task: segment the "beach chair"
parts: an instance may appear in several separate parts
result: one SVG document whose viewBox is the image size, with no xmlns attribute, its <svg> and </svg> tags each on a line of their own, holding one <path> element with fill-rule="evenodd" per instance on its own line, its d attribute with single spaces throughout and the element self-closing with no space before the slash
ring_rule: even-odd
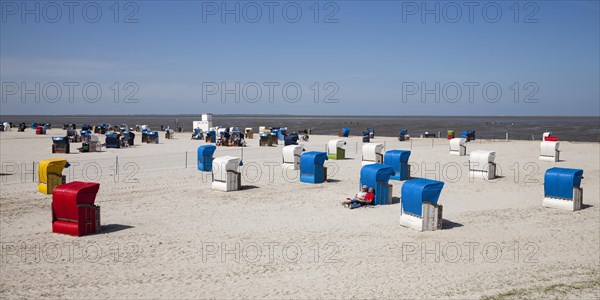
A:
<svg viewBox="0 0 600 300">
<path fill-rule="evenodd" d="M 543 206 L 546 207 L 561 209 L 572 211 L 580 210 L 582 205 L 583 195 L 583 190 L 580 186 L 583 178 L 583 170 L 579 169 L 561 168 L 554 167 L 547 170 L 544 176 L 544 193 Z"/>
<path fill-rule="evenodd" d="M 539 159 L 543 161 L 558 162 L 559 162 L 559 153 L 560 155 L 559 146 L 559 142 L 553 141 L 542 141 L 540 144 L 540 154 Z"/>
<path fill-rule="evenodd" d="M 375 138 L 375 132 L 374 128 L 367 128 L 367 133 L 368 131 L 369 138 Z"/>
<path fill-rule="evenodd" d="M 408 140 L 408 129 L 401 129 L 400 128 L 398 137 L 399 141 L 403 141 Z"/>
<path fill-rule="evenodd" d="M 464 130 L 466 131 L 462 131 L 461 135 L 461 139 L 462 138 L 466 139 L 466 143 L 467 142 L 475 140 L 475 131 L 469 130 Z"/>
<path fill-rule="evenodd" d="M 198 169 L 199 171 L 208 172 L 212 171 L 213 155 L 216 149 L 215 145 L 210 144 L 208 145 L 203 145 L 198 147 L 197 152 L 197 159 Z"/>
<path fill-rule="evenodd" d="M 363 166 L 360 172 L 360 179 L 359 190 L 364 185 L 375 190 L 375 195 L 373 203 L 375 205 L 385 205 L 392 204 L 393 187 L 394 186 L 388 183 L 390 178 L 395 172 L 391 166 L 376 163 Z"/>
<path fill-rule="evenodd" d="M 383 164 L 384 160 L 384 156 L 383 154 L 384 148 L 384 144 L 380 143 L 367 143 L 362 145 L 362 160 L 361 165 L 364 166 L 370 164 L 374 164 L 376 163 Z"/>
<path fill-rule="evenodd" d="M 420 231 L 432 231 L 442 229 L 442 215 L 443 207 L 437 203 L 442 189 L 443 189 L 444 183 L 440 181 L 431 180 L 429 179 L 420 178 L 408 180 L 404 183 L 401 189 L 401 206 L 400 225 Z"/>
<path fill-rule="evenodd" d="M 447 130 L 447 138 L 448 140 L 452 140 L 454 137 L 454 130 Z"/>
<path fill-rule="evenodd" d="M 254 133 L 252 128 L 245 128 L 245 137 L 249 139 L 253 139 L 253 135 Z"/>
<path fill-rule="evenodd" d="M 335 139 L 329 141 L 327 147 L 328 158 L 330 159 L 339 160 L 345 159 L 345 150 L 343 147 L 346 145 L 346 141 L 342 139 Z"/>
<path fill-rule="evenodd" d="M 38 174 L 38 191 L 43 194 L 52 194 L 53 190 L 58 186 L 66 182 L 66 176 L 62 176 L 63 169 L 69 167 L 68 163 L 65 159 L 57 158 L 53 158 L 40 161 L 39 165 Z"/>
<path fill-rule="evenodd" d="M 106 148 L 121 148 L 120 136 L 119 133 L 113 132 L 107 132 L 105 135 L 105 142 Z"/>
<path fill-rule="evenodd" d="M 81 236 L 95 233 L 100 230 L 100 207 L 95 205 L 95 199 L 100 186 L 98 183 L 74 181 L 70 183 L 64 184 L 56 187 L 52 196 L 52 232 L 57 233 L 75 236 Z"/>
<path fill-rule="evenodd" d="M 496 178 L 496 170 L 495 157 L 496 153 L 494 151 L 476 150 L 470 153 L 469 164 L 469 171 L 471 178 L 477 178 L 492 179 Z"/>
<path fill-rule="evenodd" d="M 45 135 L 46 133 L 46 128 L 43 126 L 37 126 L 35 127 L 36 133 L 36 135 Z"/>
<path fill-rule="evenodd" d="M 542 136 L 542 141 L 546 141 L 546 139 L 548 136 L 552 136 L 553 135 L 552 132 L 544 132 Z"/>
<path fill-rule="evenodd" d="M 325 160 L 328 160 L 328 155 L 324 152 L 311 151 L 302 153 L 300 157 L 300 181 L 306 183 L 311 183 L 315 184 L 322 183 L 327 180 L 327 169 L 324 165 Z"/>
<path fill-rule="evenodd" d="M 449 154 L 452 155 L 461 156 L 465 156 L 466 154 L 466 139 L 462 138 L 454 138 L 449 140 Z"/>
<path fill-rule="evenodd" d="M 52 137 L 52 153 L 62 153 L 66 154 L 70 153 L 70 145 L 68 137 Z"/>
<path fill-rule="evenodd" d="M 338 137 L 347 137 L 349 136 L 350 128 L 342 128 L 341 131 L 338 132 Z"/>
<path fill-rule="evenodd" d="M 241 180 L 240 165 L 241 159 L 237 157 L 229 156 L 222 156 L 214 159 L 212 169 L 212 174 L 213 178 L 212 185 L 212 189 L 217 190 L 228 192 L 229 191 L 233 191 L 241 189 Z"/>
<path fill-rule="evenodd" d="M 270 139 L 270 135 L 266 133 L 260 133 L 259 136 L 259 146 L 271 146 L 269 145 L 273 143 L 269 143 Z"/>
<path fill-rule="evenodd" d="M 298 170 L 300 167 L 300 157 L 304 149 L 304 145 L 289 145 L 283 147 L 282 151 L 282 155 L 283 159 L 282 168 L 286 169 L 287 168 L 294 170 Z"/>
<path fill-rule="evenodd" d="M 148 137 L 147 143 L 150 144 L 159 144 L 159 135 L 158 131 L 148 131 L 147 133 L 148 135 L 147 139 Z"/>
<path fill-rule="evenodd" d="M 410 166 L 408 162 L 412 151 L 406 150 L 392 150 L 385 152 L 383 163 L 392 167 L 395 173 L 389 178 L 391 179 L 401 181 L 408 180 L 410 177 Z"/>
</svg>

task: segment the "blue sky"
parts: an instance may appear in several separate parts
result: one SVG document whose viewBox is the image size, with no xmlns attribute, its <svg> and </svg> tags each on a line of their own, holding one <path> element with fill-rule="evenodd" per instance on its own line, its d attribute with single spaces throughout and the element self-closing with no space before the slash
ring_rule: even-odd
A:
<svg viewBox="0 0 600 300">
<path fill-rule="evenodd" d="M 296 1 L 282 2 L 145 1 L 131 2 L 77 2 L 70 16 L 68 3 L 29 1 L 25 2 L 1 1 L 0 46 L 0 75 L 2 83 L 1 114 L 159 114 L 234 113 L 402 115 L 600 115 L 600 10 L 598 1 L 478 2 L 345 1 L 331 2 Z M 223 16 L 224 8 L 234 11 Z"/>
</svg>

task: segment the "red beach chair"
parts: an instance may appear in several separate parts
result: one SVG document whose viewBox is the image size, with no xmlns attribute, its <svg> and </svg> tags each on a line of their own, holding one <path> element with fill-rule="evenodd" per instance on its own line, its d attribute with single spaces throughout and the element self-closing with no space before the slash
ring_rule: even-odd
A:
<svg viewBox="0 0 600 300">
<path fill-rule="evenodd" d="M 76 236 L 80 236 L 95 233 L 100 229 L 100 207 L 93 204 L 100 185 L 99 183 L 74 181 L 70 183 L 60 185 L 54 189 L 52 207 L 52 232 L 66 234 Z"/>
</svg>

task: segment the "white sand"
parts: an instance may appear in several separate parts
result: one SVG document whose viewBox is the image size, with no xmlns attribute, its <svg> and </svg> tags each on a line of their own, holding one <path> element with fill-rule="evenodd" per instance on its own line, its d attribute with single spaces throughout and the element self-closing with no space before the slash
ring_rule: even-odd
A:
<svg viewBox="0 0 600 300">
<path fill-rule="evenodd" d="M 417 298 L 476 298 L 484 296 L 598 298 L 600 288 L 599 143 L 561 143 L 561 163 L 538 161 L 539 141 L 477 141 L 469 143 L 467 152 L 478 149 L 495 150 L 504 177 L 490 182 L 468 179 L 468 157 L 448 156 L 448 140 L 413 140 L 410 161 L 420 168 L 412 175 L 426 177 L 447 182 L 439 200 L 444 206 L 445 230 L 430 232 L 417 232 L 399 225 L 400 204 L 351 210 L 343 208 L 337 201 L 353 194 L 358 187 L 361 143 L 358 137 L 348 138 L 347 160 L 328 162 L 331 182 L 315 185 L 285 179 L 281 172 L 281 147 L 258 147 L 258 139 L 253 139 L 244 151 L 244 190 L 226 193 L 210 190 L 210 175 L 196 170 L 196 147 L 204 142 L 189 140 L 189 134 L 180 134 L 173 140 L 162 139 L 159 145 L 138 145 L 130 149 L 110 149 L 101 153 L 54 155 L 50 153 L 50 136 L 64 134 L 62 130 L 53 129 L 45 136 L 37 136 L 29 129 L 24 133 L 0 132 L 2 172 L 7 173 L 17 162 L 19 169 L 16 175 L 3 175 L 0 202 L 1 277 L 0 298 Z M 80 238 L 51 233 L 50 196 L 40 194 L 32 181 L 31 162 L 51 157 L 65 157 L 74 165 L 69 171 L 69 181 L 86 179 L 82 173 L 85 165 L 87 179 L 102 183 L 95 203 L 101 206 L 103 232 Z M 571 212 L 541 207 L 544 171 L 553 166 L 584 168 L 584 210 Z M 386 142 L 386 149 L 410 149 L 411 142 L 400 142 L 395 138 L 377 138 L 373 142 Z M 334 137 L 312 136 L 307 149 L 324 151 L 326 141 Z M 219 148 L 215 155 L 239 155 L 241 148 Z M 399 197 L 402 183 L 393 181 L 395 197 Z M 113 166 L 118 154 L 120 174 L 115 178 Z M 256 165 L 261 167 L 260 178 L 251 182 L 257 173 Z M 456 179 L 457 166 L 461 167 L 462 176 Z M 96 179 L 95 167 L 103 173 Z M 268 175 L 271 164 L 276 174 Z M 126 178 L 136 168 L 136 174 Z"/>
</svg>

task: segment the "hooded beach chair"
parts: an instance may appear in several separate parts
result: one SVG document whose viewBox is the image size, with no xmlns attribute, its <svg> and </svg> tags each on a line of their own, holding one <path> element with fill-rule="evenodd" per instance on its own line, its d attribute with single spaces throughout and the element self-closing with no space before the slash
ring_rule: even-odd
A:
<svg viewBox="0 0 600 300">
<path fill-rule="evenodd" d="M 213 161 L 212 172 L 213 179 L 212 184 L 212 189 L 228 192 L 238 190 L 241 188 L 241 180 L 240 165 L 241 159 L 237 157 L 229 156 L 216 157 Z"/>
<path fill-rule="evenodd" d="M 159 142 L 159 132 L 157 131 L 148 131 L 147 133 L 148 135 L 147 139 L 148 137 L 147 143 L 150 144 L 158 144 Z"/>
<path fill-rule="evenodd" d="M 555 141 L 542 141 L 540 144 L 540 154 L 539 159 L 543 161 L 559 162 L 559 153 L 560 155 L 559 146 L 559 142 Z"/>
<path fill-rule="evenodd" d="M 454 138 L 449 140 L 449 154 L 452 155 L 461 156 L 465 156 L 466 154 L 466 139 L 462 138 Z"/>
<path fill-rule="evenodd" d="M 53 158 L 40 161 L 39 165 L 38 174 L 38 192 L 45 194 L 52 194 L 53 190 L 58 186 L 66 182 L 66 176 L 62 176 L 63 169 L 69 167 L 67 160 L 59 158 Z"/>
<path fill-rule="evenodd" d="M 346 141 L 343 139 L 333 139 L 335 140 L 330 140 L 327 145 L 327 149 L 328 157 L 329 159 L 340 160 L 345 159 L 345 149 L 343 148 L 346 144 Z"/>
<path fill-rule="evenodd" d="M 70 147 L 69 138 L 67 137 L 52 137 L 52 153 L 62 153 L 66 154 L 70 153 Z"/>
<path fill-rule="evenodd" d="M 475 150 L 470 153 L 469 164 L 469 171 L 471 178 L 476 178 L 492 179 L 496 178 L 496 170 L 495 157 L 496 153 L 493 151 L 479 150 Z"/>
<path fill-rule="evenodd" d="M 197 152 L 197 158 L 198 170 L 201 171 L 208 172 L 212 171 L 213 155 L 216 149 L 215 145 L 210 144 L 208 145 L 203 145 L 198 147 Z"/>
<path fill-rule="evenodd" d="M 421 178 L 406 180 L 401 189 L 401 208 L 400 223 L 401 225 L 421 231 L 430 231 L 442 229 L 442 205 L 438 205 L 438 201 L 442 188 L 443 190 L 444 182 Z"/>
<path fill-rule="evenodd" d="M 580 186 L 583 178 L 583 170 L 579 169 L 561 168 L 554 167 L 547 170 L 544 176 L 544 193 L 543 206 L 573 211 L 580 210 L 582 205 L 583 195 L 583 190 Z"/>
<path fill-rule="evenodd" d="M 245 137 L 249 139 L 253 139 L 253 135 L 254 133 L 252 128 L 245 128 Z"/>
<path fill-rule="evenodd" d="M 454 138 L 454 130 L 447 130 L 447 137 L 450 141 L 451 140 Z"/>
<path fill-rule="evenodd" d="M 391 150 L 386 152 L 385 151 L 383 163 L 392 167 L 395 173 L 391 177 L 390 179 L 401 181 L 410 179 L 410 166 L 408 162 L 412 151 L 406 150 Z"/>
<path fill-rule="evenodd" d="M 383 164 L 384 160 L 384 157 L 383 153 L 384 149 L 384 144 L 380 143 L 364 143 L 362 149 L 362 160 L 361 165 L 363 166 L 376 163 Z"/>
<path fill-rule="evenodd" d="M 469 130 L 464 130 L 466 131 L 462 131 L 461 135 L 461 139 L 462 138 L 466 139 L 467 142 L 475 140 L 475 131 Z"/>
<path fill-rule="evenodd" d="M 106 148 L 121 148 L 120 136 L 119 133 L 113 132 L 107 132 L 105 135 L 105 142 Z"/>
<path fill-rule="evenodd" d="M 300 157 L 304 149 L 304 145 L 289 145 L 283 147 L 282 151 L 282 155 L 283 159 L 282 168 L 288 168 L 294 170 L 298 170 L 300 167 Z"/>
<path fill-rule="evenodd" d="M 359 188 L 365 185 L 369 188 L 374 188 L 375 194 L 373 204 L 378 205 L 383 205 L 392 204 L 393 186 L 388 183 L 390 178 L 395 172 L 391 166 L 376 163 L 363 166 L 360 172 L 360 181 Z"/>
<path fill-rule="evenodd" d="M 81 236 L 95 233 L 100 230 L 100 207 L 95 205 L 95 200 L 100 184 L 98 183 L 74 181 L 70 183 L 61 185 L 55 188 L 52 198 L 52 232 L 76 236 Z"/>
<path fill-rule="evenodd" d="M 338 136 L 341 137 L 348 137 L 350 132 L 350 128 L 342 128 L 341 131 L 338 132 Z"/>
<path fill-rule="evenodd" d="M 400 128 L 398 137 L 399 141 L 404 141 L 408 139 L 408 129 L 401 129 Z"/>
<path fill-rule="evenodd" d="M 300 181 L 306 183 L 322 183 L 327 180 L 327 169 L 324 165 L 325 160 L 328 160 L 328 155 L 324 152 L 311 151 L 302 153 L 300 159 Z"/>
</svg>

